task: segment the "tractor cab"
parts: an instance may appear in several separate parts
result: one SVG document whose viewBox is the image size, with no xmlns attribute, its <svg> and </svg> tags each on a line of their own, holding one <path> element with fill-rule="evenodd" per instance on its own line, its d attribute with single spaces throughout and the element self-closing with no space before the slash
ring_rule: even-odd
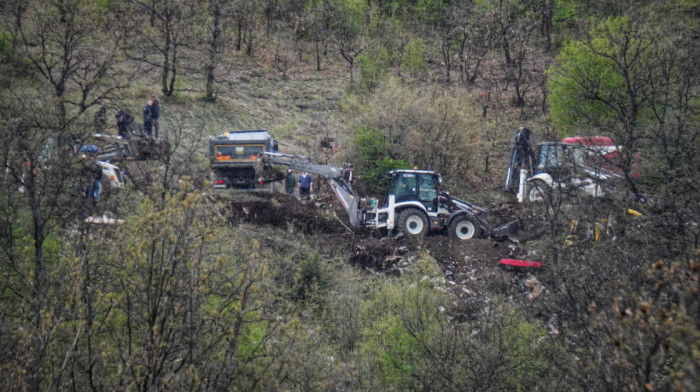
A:
<svg viewBox="0 0 700 392">
<path fill-rule="evenodd" d="M 540 143 L 533 169 L 534 174 L 526 180 L 529 184 L 527 198 L 531 201 L 543 200 L 551 189 L 573 189 L 580 190 L 589 195 L 596 197 L 602 196 L 610 192 L 614 192 L 615 187 L 612 181 L 620 177 L 609 171 L 599 167 L 590 167 L 587 159 L 586 150 L 578 144 L 573 144 L 556 142 Z"/>
<path fill-rule="evenodd" d="M 569 166 L 586 166 L 585 153 L 578 145 L 555 142 L 549 143 L 540 143 L 535 166 L 536 170 L 544 171 L 554 169 L 560 169 Z"/>
<path fill-rule="evenodd" d="M 535 158 L 534 170 L 534 174 L 544 173 L 548 173 L 554 178 L 563 179 L 571 176 L 581 168 L 586 166 L 585 153 L 579 145 L 555 142 L 539 143 L 539 150 Z"/>
<path fill-rule="evenodd" d="M 414 202 L 416 201 L 422 204 L 428 212 L 432 212 L 437 211 L 438 205 L 437 200 L 442 179 L 441 175 L 432 171 L 420 170 L 392 170 L 387 175 L 389 182 L 385 199 L 385 207 L 388 205 L 390 197 L 394 196 L 394 203 Z"/>
</svg>

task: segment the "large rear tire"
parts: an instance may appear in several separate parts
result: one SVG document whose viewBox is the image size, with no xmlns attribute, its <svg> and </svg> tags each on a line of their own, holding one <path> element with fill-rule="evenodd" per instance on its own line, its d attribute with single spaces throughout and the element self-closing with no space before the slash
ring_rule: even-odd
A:
<svg viewBox="0 0 700 392">
<path fill-rule="evenodd" d="M 424 237 L 428 230 L 428 223 L 427 218 L 423 212 L 415 208 L 409 208 L 400 213 L 398 221 L 398 228 L 401 233 L 408 236 Z"/>
<path fill-rule="evenodd" d="M 454 217 L 450 223 L 448 231 L 450 237 L 461 240 L 465 240 L 482 237 L 482 230 L 480 226 L 474 222 L 471 218 L 464 214 Z"/>
<path fill-rule="evenodd" d="M 544 181 L 540 180 L 536 180 L 529 184 L 528 197 L 528 201 L 533 202 L 539 202 L 548 200 L 551 196 L 551 189 Z"/>
</svg>

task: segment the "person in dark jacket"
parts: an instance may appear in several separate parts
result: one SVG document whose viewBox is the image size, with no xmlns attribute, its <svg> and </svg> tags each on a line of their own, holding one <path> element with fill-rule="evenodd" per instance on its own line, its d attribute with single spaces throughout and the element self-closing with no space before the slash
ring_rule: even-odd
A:
<svg viewBox="0 0 700 392">
<path fill-rule="evenodd" d="M 104 133 L 107 124 L 106 107 L 102 104 L 96 113 L 94 117 L 95 131 L 97 133 Z"/>
<path fill-rule="evenodd" d="M 93 179 L 89 191 L 88 196 L 95 200 L 99 199 L 101 189 L 102 169 L 97 163 L 98 162 L 94 161 L 90 164 L 89 170 Z"/>
<path fill-rule="evenodd" d="M 344 179 L 351 185 L 354 178 L 354 168 L 355 170 L 354 164 L 350 164 L 347 168 L 344 169 L 343 174 Z"/>
<path fill-rule="evenodd" d="M 117 121 L 118 135 L 123 138 L 130 139 L 129 131 L 129 127 L 133 122 L 133 117 L 129 114 L 127 109 L 124 106 L 122 109 L 118 110 L 115 116 Z"/>
<path fill-rule="evenodd" d="M 287 174 L 285 178 L 285 190 L 288 195 L 293 195 L 296 187 L 296 181 L 295 177 L 292 172 L 292 169 L 288 169 Z"/>
<path fill-rule="evenodd" d="M 143 113 L 143 118 L 144 126 L 143 124 L 145 134 L 149 136 L 150 137 L 152 137 L 152 100 L 148 100 L 146 105 L 144 106 Z"/>
<path fill-rule="evenodd" d="M 155 137 L 155 138 L 159 138 L 159 120 L 158 122 L 159 116 L 159 102 L 156 98 L 152 98 L 151 115 L 151 120 Z"/>
</svg>

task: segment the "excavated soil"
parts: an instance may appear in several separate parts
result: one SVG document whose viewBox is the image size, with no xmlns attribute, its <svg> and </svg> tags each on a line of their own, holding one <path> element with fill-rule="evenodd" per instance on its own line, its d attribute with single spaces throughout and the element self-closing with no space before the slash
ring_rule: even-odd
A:
<svg viewBox="0 0 700 392">
<path fill-rule="evenodd" d="M 240 201 L 231 201 L 224 213 L 231 224 L 248 223 L 286 228 L 292 227 L 295 232 L 307 234 L 336 233 L 342 233 L 345 229 L 336 221 L 330 220 L 326 213 L 324 206 L 312 202 L 303 203 L 293 197 L 280 194 L 261 194 L 256 200 Z"/>
<path fill-rule="evenodd" d="M 389 237 L 379 231 L 350 229 L 346 213 L 332 197 L 326 196 L 310 201 L 303 202 L 284 194 L 275 193 L 258 195 L 240 200 L 230 199 L 223 213 L 232 225 L 251 224 L 276 227 L 291 233 L 303 233 L 313 248 L 327 258 L 339 258 L 363 270 L 393 276 L 400 276 L 417 258 L 426 253 L 433 257 L 443 272 L 445 288 L 454 294 L 456 299 L 454 313 L 458 319 L 469 319 L 481 309 L 489 306 L 488 301 L 495 294 L 530 302 L 545 290 L 533 274 L 539 274 L 542 269 L 521 268 L 504 266 L 498 263 L 502 258 L 529 259 L 528 242 L 541 237 L 545 231 L 544 218 L 533 205 L 513 203 L 486 206 L 492 213 L 495 220 L 505 223 L 514 219 L 519 219 L 521 230 L 508 238 L 497 240 L 492 238 L 467 240 L 463 241 L 449 238 L 445 233 L 433 232 L 420 239 L 402 236 Z"/>
<path fill-rule="evenodd" d="M 311 243 L 321 252 L 328 255 L 349 255 L 349 262 L 360 268 L 392 275 L 400 275 L 404 268 L 408 267 L 415 256 L 428 252 L 442 268 L 448 285 L 453 285 L 456 293 L 463 298 L 469 297 L 474 291 L 470 286 L 479 286 L 477 280 L 489 279 L 512 285 L 508 280 L 518 280 L 526 271 L 500 266 L 499 261 L 504 258 L 526 259 L 527 255 L 525 242 L 540 236 L 544 228 L 543 219 L 533 208 L 514 203 L 506 203 L 488 206 L 495 218 L 503 223 L 515 219 L 519 219 L 522 229 L 516 235 L 506 239 L 477 239 L 462 241 L 451 239 L 444 233 L 434 232 L 421 239 L 402 237 L 387 237 L 376 231 L 350 229 L 345 211 L 333 200 L 328 197 L 304 202 L 283 194 L 261 194 L 241 201 L 230 200 L 224 212 L 231 225 L 243 223 L 274 226 L 288 231 L 307 235 Z"/>
</svg>

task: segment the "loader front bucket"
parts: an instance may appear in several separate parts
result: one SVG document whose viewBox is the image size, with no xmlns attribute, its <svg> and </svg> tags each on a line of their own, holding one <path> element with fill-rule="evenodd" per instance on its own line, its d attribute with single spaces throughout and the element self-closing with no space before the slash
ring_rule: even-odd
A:
<svg viewBox="0 0 700 392">
<path fill-rule="evenodd" d="M 495 238 L 503 238 L 514 235 L 519 230 L 521 226 L 520 221 L 516 219 L 500 226 L 492 230 L 491 236 Z"/>
</svg>

